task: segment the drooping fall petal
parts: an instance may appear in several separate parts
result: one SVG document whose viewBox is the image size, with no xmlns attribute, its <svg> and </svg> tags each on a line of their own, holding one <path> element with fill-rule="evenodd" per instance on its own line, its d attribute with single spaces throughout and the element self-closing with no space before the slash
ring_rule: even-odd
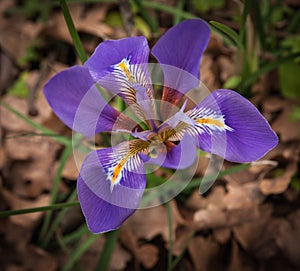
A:
<svg viewBox="0 0 300 271">
<path fill-rule="evenodd" d="M 126 129 L 128 122 L 134 126 L 130 120 L 124 116 L 120 116 L 120 113 L 111 107 L 102 97 L 94 84 L 93 80 L 87 68 L 79 66 L 75 66 L 59 73 L 50 79 L 44 88 L 45 97 L 55 113 L 68 127 L 89 137 L 90 137 L 97 133 L 112 130 L 116 122 L 119 124 L 120 128 Z M 123 127 L 120 123 L 126 124 Z M 120 121 L 125 118 L 125 122 Z"/>
<path fill-rule="evenodd" d="M 208 152 L 219 155 L 230 161 L 242 163 L 254 161 L 262 157 L 269 151 L 276 146 L 278 142 L 278 138 L 264 117 L 260 113 L 255 106 L 246 99 L 234 91 L 223 89 L 215 91 L 208 96 L 198 105 L 187 113 L 195 122 L 194 126 L 188 131 L 197 135 L 200 148 Z"/>
<path fill-rule="evenodd" d="M 116 229 L 138 208 L 145 186 L 146 180 L 143 163 L 136 154 L 129 157 L 125 157 L 132 149 L 126 149 L 122 144 L 113 148 L 107 148 L 91 152 L 86 158 L 82 166 L 78 180 L 77 186 L 78 192 L 78 197 L 89 228 L 93 233 L 98 233 Z"/>
</svg>

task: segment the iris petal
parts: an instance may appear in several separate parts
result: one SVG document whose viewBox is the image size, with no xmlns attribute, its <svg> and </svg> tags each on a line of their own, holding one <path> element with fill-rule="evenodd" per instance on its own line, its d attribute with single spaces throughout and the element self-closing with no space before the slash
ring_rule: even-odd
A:
<svg viewBox="0 0 300 271">
<path fill-rule="evenodd" d="M 93 80 L 87 68 L 79 66 L 75 66 L 59 73 L 50 79 L 44 88 L 44 93 L 49 104 L 58 117 L 70 128 L 87 136 L 90 137 L 97 133 L 104 131 L 111 131 L 117 121 L 119 128 L 127 128 L 126 121 L 134 125 L 129 119 L 122 116 L 125 121 L 121 121 L 119 112 L 113 109 L 102 97 L 94 84 Z M 124 126 L 121 125 L 122 122 Z"/>
<path fill-rule="evenodd" d="M 81 169 L 77 184 L 78 195 L 82 210 L 86 219 L 87 224 L 90 230 L 94 233 L 104 232 L 118 228 L 138 207 L 145 187 L 146 181 L 143 163 L 136 154 L 128 159 L 127 163 L 122 165 L 122 169 L 118 171 L 117 167 L 122 159 L 124 148 L 124 143 L 114 148 L 108 148 L 95 151 L 90 153 L 86 158 Z M 112 178 L 115 173 L 119 174 L 118 182 L 112 186 Z"/>
<path fill-rule="evenodd" d="M 215 91 L 208 96 L 195 108 L 186 113 L 195 120 L 195 124 L 192 130 L 188 130 L 189 134 L 196 131 L 200 148 L 208 152 L 219 155 L 232 162 L 249 162 L 254 161 L 262 157 L 270 150 L 276 146 L 278 142 L 278 138 L 267 122 L 254 105 L 253 105 L 246 99 L 237 93 L 230 90 L 223 89 Z"/>
<path fill-rule="evenodd" d="M 119 40 L 109 40 L 102 43 L 97 47 L 94 53 L 85 64 L 94 79 L 98 84 L 114 94 L 119 95 L 128 105 L 132 106 L 133 111 L 143 120 L 153 118 L 153 113 L 156 109 L 144 110 L 137 100 L 137 96 L 140 97 L 146 94 L 145 101 L 154 98 L 148 67 L 149 48 L 146 38 L 141 36 L 142 37 L 132 37 Z M 152 102 L 150 107 L 154 107 Z"/>
<path fill-rule="evenodd" d="M 163 94 L 163 100 L 173 104 L 176 104 L 187 91 L 198 86 L 199 85 L 200 71 L 200 60 L 209 40 L 210 34 L 209 28 L 206 22 L 200 19 L 190 19 L 182 22 L 168 30 L 165 35 L 163 35 L 153 48 L 151 52 L 162 65 L 162 67 L 164 74 L 164 84 L 165 86 Z"/>
</svg>

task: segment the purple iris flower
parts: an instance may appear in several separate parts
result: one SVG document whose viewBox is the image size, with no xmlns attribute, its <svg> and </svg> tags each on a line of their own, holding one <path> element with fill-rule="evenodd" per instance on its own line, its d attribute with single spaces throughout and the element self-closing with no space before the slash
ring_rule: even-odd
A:
<svg viewBox="0 0 300 271">
<path fill-rule="evenodd" d="M 208 43 L 210 32 L 207 23 L 200 19 L 182 21 L 165 33 L 152 49 L 151 53 L 158 61 L 163 73 L 164 81 L 161 100 L 155 100 L 156 94 L 152 85 L 148 64 L 149 50 L 146 38 L 142 36 L 126 38 L 119 40 L 109 40 L 102 42 L 84 65 L 72 67 L 57 74 L 45 85 L 44 93 L 55 114 L 70 128 L 89 137 L 101 132 L 114 132 L 127 135 L 127 140 L 107 148 L 98 149 L 88 154 L 81 168 L 77 183 L 78 197 L 89 228 L 93 233 L 106 232 L 117 228 L 138 208 L 146 183 L 145 163 L 155 163 L 161 166 L 175 169 L 189 167 L 195 160 L 197 146 L 203 150 L 220 156 L 230 161 L 240 163 L 253 161 L 260 158 L 277 145 L 278 138 L 262 115 L 250 102 L 234 91 L 223 89 L 214 91 L 198 104 L 192 107 L 188 107 L 187 91 L 198 87 L 200 78 L 199 69 L 201 57 Z M 99 90 L 99 86 L 122 98 L 135 116 L 135 119 L 116 110 L 105 101 Z"/>
</svg>

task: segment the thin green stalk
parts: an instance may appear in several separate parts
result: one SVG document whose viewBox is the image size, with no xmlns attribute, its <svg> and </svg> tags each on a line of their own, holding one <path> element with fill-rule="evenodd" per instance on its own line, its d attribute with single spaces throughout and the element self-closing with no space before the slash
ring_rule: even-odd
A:
<svg viewBox="0 0 300 271">
<path fill-rule="evenodd" d="M 50 130 L 43 126 L 35 122 L 25 115 L 18 111 L 8 104 L 2 101 L 0 104 L 8 110 L 14 114 L 28 124 L 33 127 L 33 128 L 38 130 L 49 136 L 53 137 L 56 141 L 64 145 L 68 145 L 71 143 L 71 139 L 59 135 Z"/>
<path fill-rule="evenodd" d="M 272 70 L 276 68 L 280 65 L 286 62 L 296 58 L 300 56 L 300 52 L 296 52 L 298 53 L 289 54 L 291 55 L 285 57 L 281 57 L 270 63 L 263 65 L 260 69 L 253 73 L 249 75 L 248 76 L 244 81 L 242 81 L 239 87 L 239 88 L 243 89 L 244 88 L 245 89 L 249 87 L 263 74 Z"/>
<path fill-rule="evenodd" d="M 176 8 L 169 6 L 167 6 L 157 2 L 148 1 L 144 1 L 143 3 L 145 7 L 147 7 L 161 11 L 171 14 L 175 16 L 180 16 L 184 19 L 198 18 L 197 17 L 191 13 L 183 11 L 181 11 Z"/>
<path fill-rule="evenodd" d="M 143 18 L 149 26 L 153 34 L 158 32 L 158 26 L 155 19 L 154 21 L 149 15 L 149 14 L 145 8 L 144 3 L 144 1 L 140 0 L 133 0 L 134 4 L 135 3 L 139 10 L 139 12 Z"/>
<path fill-rule="evenodd" d="M 52 237 L 60 223 L 64 216 L 67 210 L 67 208 L 66 208 L 62 210 L 61 210 L 59 214 L 57 215 L 55 219 L 51 224 L 49 229 L 41 244 L 42 247 L 47 247 Z M 73 202 L 75 199 L 77 195 L 77 192 L 75 188 L 74 190 L 69 197 L 66 202 Z"/>
<path fill-rule="evenodd" d="M 88 239 L 87 239 L 76 248 L 78 249 L 74 249 L 74 253 L 71 255 L 70 259 L 67 264 L 61 271 L 67 271 L 71 270 L 79 259 L 86 251 L 99 237 L 99 235 L 95 235 L 93 234 L 91 235 L 90 235 Z"/>
<path fill-rule="evenodd" d="M 173 21 L 173 25 L 175 25 L 179 23 L 181 21 L 182 17 L 181 15 L 183 11 L 185 1 L 183 0 L 179 0 L 177 6 L 177 12 L 174 17 Z"/>
<path fill-rule="evenodd" d="M 173 248 L 173 233 L 172 216 L 172 211 L 170 202 L 169 200 L 166 204 L 167 213 L 168 227 L 168 236 L 169 240 L 168 257 L 168 266 L 167 270 L 170 271 L 172 270 L 172 266 L 173 266 L 172 262 Z"/>
<path fill-rule="evenodd" d="M 84 224 L 81 226 L 75 231 L 63 237 L 62 243 L 66 245 L 69 244 L 74 241 L 80 239 L 83 235 L 84 234 L 89 233 L 89 231 L 86 225 L 87 224 Z"/>
<path fill-rule="evenodd" d="M 99 261 L 95 270 L 98 271 L 104 271 L 108 270 L 112 254 L 114 249 L 117 242 L 120 231 L 119 230 L 115 230 L 115 231 L 108 232 L 104 235 L 106 235 L 106 242 Z"/>
<path fill-rule="evenodd" d="M 172 267 L 171 265 L 171 270 L 173 270 L 182 258 L 188 246 L 192 240 L 196 232 L 197 231 L 192 231 L 192 232 L 186 243 L 184 247 L 180 253 L 175 259 L 173 262 Z"/>
<path fill-rule="evenodd" d="M 68 203 L 63 203 L 53 204 L 46 206 L 37 207 L 33 208 L 30 208 L 15 210 L 4 211 L 0 212 L 0 218 L 3 218 L 15 215 L 20 215 L 37 212 L 53 211 L 54 210 L 65 208 L 72 206 L 79 206 L 79 202 L 70 202 Z"/>
<path fill-rule="evenodd" d="M 62 174 L 62 172 L 70 155 L 71 155 L 73 149 L 71 144 L 69 144 L 64 150 L 60 160 L 60 163 L 55 176 L 51 193 L 51 201 L 50 199 L 51 204 L 54 204 L 56 200 L 58 189 Z M 48 212 L 45 216 L 44 223 L 43 223 L 39 238 L 39 243 L 41 243 L 45 236 L 47 231 L 48 231 L 50 223 L 52 212 Z"/>
<path fill-rule="evenodd" d="M 71 36 L 77 53 L 82 63 L 83 64 L 88 58 L 81 41 L 78 33 L 75 27 L 71 16 L 67 5 L 65 0 L 59 0 L 60 4 L 66 23 Z"/>
</svg>

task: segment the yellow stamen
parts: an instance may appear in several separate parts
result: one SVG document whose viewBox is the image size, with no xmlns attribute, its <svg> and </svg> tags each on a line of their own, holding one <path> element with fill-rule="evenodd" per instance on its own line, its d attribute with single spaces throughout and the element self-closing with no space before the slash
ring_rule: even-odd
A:
<svg viewBox="0 0 300 271">
<path fill-rule="evenodd" d="M 222 122 L 216 119 L 206 118 L 200 118 L 202 119 L 197 119 L 196 122 L 202 124 L 214 125 L 224 128 L 225 126 L 226 125 Z"/>
<path fill-rule="evenodd" d="M 128 158 L 126 157 L 122 159 L 117 165 L 114 169 L 111 181 L 113 185 L 114 183 L 115 185 L 116 180 L 120 173 L 125 163 Z"/>
<path fill-rule="evenodd" d="M 134 82 L 134 79 L 132 75 L 129 70 L 128 66 L 127 65 L 124 61 L 123 61 L 119 63 L 119 67 L 124 73 L 128 79 L 129 81 Z"/>
<path fill-rule="evenodd" d="M 112 185 L 112 189 L 116 182 L 119 182 L 119 177 L 122 171 L 125 166 L 126 162 L 131 158 L 137 154 L 141 151 L 147 148 L 150 144 L 149 142 L 140 140 L 136 140 L 132 141 L 129 147 L 129 150 L 124 156 L 113 169 L 112 174 L 110 180 Z"/>
</svg>

